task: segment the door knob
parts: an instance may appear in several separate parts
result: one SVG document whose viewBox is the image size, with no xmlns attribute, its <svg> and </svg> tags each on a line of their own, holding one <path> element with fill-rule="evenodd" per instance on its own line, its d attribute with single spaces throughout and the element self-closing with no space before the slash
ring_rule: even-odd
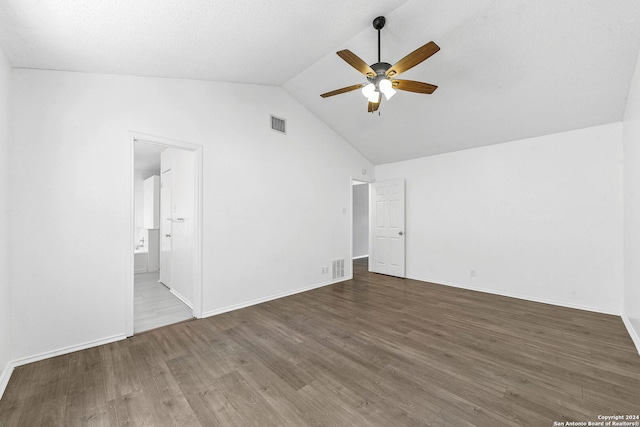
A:
<svg viewBox="0 0 640 427">
<path fill-rule="evenodd" d="M 400 230 L 399 235 L 402 236 L 403 234 L 402 230 L 401 232 Z"/>
<path fill-rule="evenodd" d="M 172 236 L 170 234 L 166 234 L 165 237 L 169 238 Z"/>
</svg>

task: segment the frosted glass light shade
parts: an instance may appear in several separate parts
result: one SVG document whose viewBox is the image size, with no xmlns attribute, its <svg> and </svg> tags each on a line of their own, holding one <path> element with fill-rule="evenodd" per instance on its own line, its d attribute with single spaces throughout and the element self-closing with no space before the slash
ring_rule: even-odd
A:
<svg viewBox="0 0 640 427">
<path fill-rule="evenodd" d="M 372 103 L 379 103 L 380 101 L 380 92 L 375 91 L 369 96 L 368 97 L 368 101 Z"/>
<path fill-rule="evenodd" d="M 389 100 L 396 92 L 397 91 L 392 88 L 392 83 L 390 80 L 384 79 L 379 82 L 379 87 L 381 92 L 384 93 L 386 99 Z"/>
<path fill-rule="evenodd" d="M 375 85 L 372 83 L 370 83 L 368 84 L 362 88 L 362 92 L 365 97 L 369 98 L 375 91 Z"/>
</svg>

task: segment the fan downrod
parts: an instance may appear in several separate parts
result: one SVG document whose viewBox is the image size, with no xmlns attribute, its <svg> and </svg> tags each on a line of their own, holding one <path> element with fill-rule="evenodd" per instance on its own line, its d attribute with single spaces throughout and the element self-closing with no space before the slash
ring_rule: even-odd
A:
<svg viewBox="0 0 640 427">
<path fill-rule="evenodd" d="M 386 20 L 384 16 L 377 16 L 373 21 L 373 27 L 378 33 L 378 62 L 381 62 L 380 55 L 381 57 L 380 51 L 381 51 L 380 47 L 381 43 L 380 34 L 380 30 L 384 27 Z"/>
</svg>

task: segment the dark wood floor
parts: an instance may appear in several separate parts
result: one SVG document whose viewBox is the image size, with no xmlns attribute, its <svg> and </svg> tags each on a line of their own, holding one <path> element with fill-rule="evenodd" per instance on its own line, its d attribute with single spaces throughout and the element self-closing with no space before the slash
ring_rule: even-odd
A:
<svg viewBox="0 0 640 427">
<path fill-rule="evenodd" d="M 640 359 L 619 317 L 580 311 L 368 273 L 365 260 L 358 261 L 353 280 L 206 319 L 195 320 L 150 331 L 119 342 L 22 366 L 15 370 L 0 405 L 1 426 L 217 426 L 301 426 L 308 425 L 347 426 L 368 425 L 391 426 L 552 426 L 554 421 L 597 421 L 598 415 L 640 414 Z"/>
</svg>

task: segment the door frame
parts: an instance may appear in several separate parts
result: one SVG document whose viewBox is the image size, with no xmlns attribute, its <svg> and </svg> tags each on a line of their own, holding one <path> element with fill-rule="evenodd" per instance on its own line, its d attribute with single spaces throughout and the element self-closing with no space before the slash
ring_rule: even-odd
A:
<svg viewBox="0 0 640 427">
<path fill-rule="evenodd" d="M 202 319 L 203 307 L 202 260 L 202 242 L 203 230 L 202 223 L 203 217 L 202 213 L 203 187 L 203 147 L 198 144 L 161 137 L 130 131 L 130 229 L 128 238 L 130 243 L 130 259 L 127 277 L 125 305 L 126 309 L 125 324 L 126 336 L 134 336 L 134 261 L 135 239 L 135 141 L 165 146 L 172 148 L 181 149 L 193 152 L 195 157 L 194 166 L 194 228 L 195 238 L 194 242 L 193 279 L 193 317 Z"/>
</svg>

